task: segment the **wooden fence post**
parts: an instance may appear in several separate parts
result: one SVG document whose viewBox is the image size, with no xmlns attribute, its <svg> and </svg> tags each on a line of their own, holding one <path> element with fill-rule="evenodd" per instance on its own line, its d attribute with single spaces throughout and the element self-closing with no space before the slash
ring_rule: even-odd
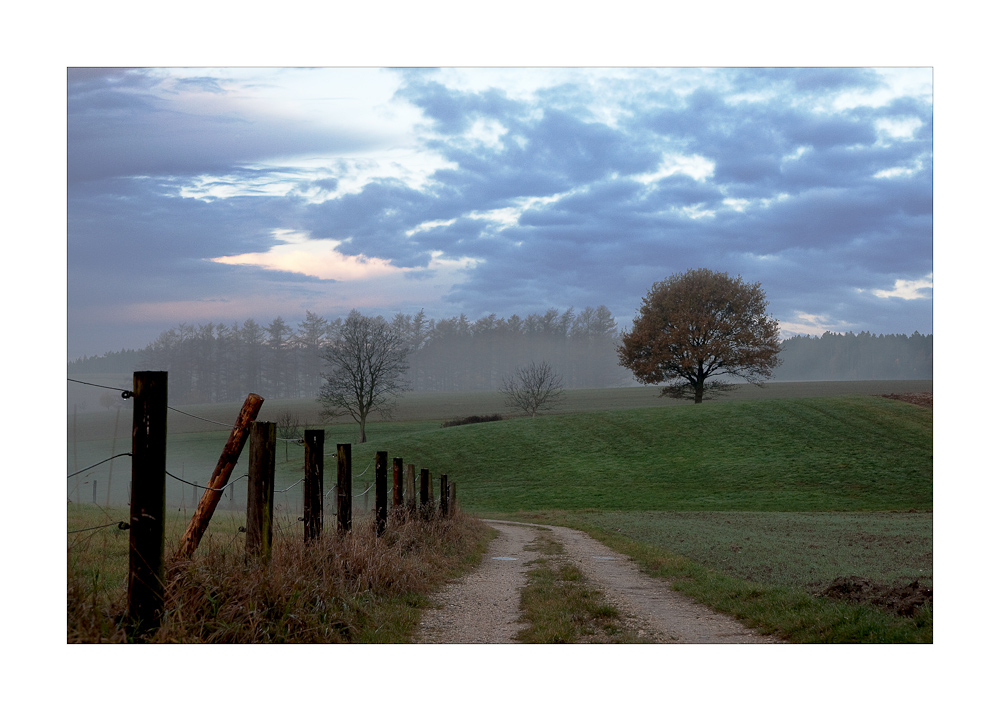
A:
<svg viewBox="0 0 1000 711">
<path fill-rule="evenodd" d="M 128 594 L 128 625 L 133 633 L 140 636 L 159 627 L 163 613 L 165 568 L 164 563 L 165 483 L 167 416 L 167 373 L 160 371 L 140 371 L 133 374 L 132 481 L 131 486 Z"/>
<path fill-rule="evenodd" d="M 246 553 L 248 558 L 254 557 L 266 562 L 270 559 L 272 543 L 272 533 L 275 458 L 276 436 L 276 424 L 272 422 L 253 422 L 250 435 L 249 470 L 246 535 Z"/>
<path fill-rule="evenodd" d="M 429 503 L 432 495 L 431 490 L 429 469 L 423 468 L 420 471 L 420 510 L 421 516 L 427 518 L 429 511 Z"/>
<path fill-rule="evenodd" d="M 197 508 L 181 540 L 178 555 L 191 558 L 201 539 L 222 496 L 222 489 L 228 482 L 229 477 L 236 464 L 248 437 L 250 423 L 254 421 L 264 401 L 258 394 L 250 393 L 246 398 L 225 446 Z"/>
<path fill-rule="evenodd" d="M 375 481 L 375 528 L 377 536 L 381 536 L 385 531 L 387 520 L 387 478 L 388 474 L 387 469 L 388 457 L 386 451 L 376 451 L 376 458 Z"/>
<path fill-rule="evenodd" d="M 351 444 L 337 444 L 338 474 L 337 492 L 338 502 L 338 532 L 347 532 L 351 531 L 352 515 L 351 466 Z"/>
<path fill-rule="evenodd" d="M 322 533 L 323 513 L 323 465 L 324 443 L 325 434 L 324 430 L 306 430 L 304 434 L 305 450 L 305 470 L 303 515 L 304 521 L 304 534 L 306 542 L 320 538 Z"/>
<path fill-rule="evenodd" d="M 407 490 L 406 497 L 406 506 L 409 514 L 413 514 L 416 510 L 417 495 L 416 478 L 416 472 L 415 465 L 411 464 L 406 464 L 406 486 Z"/>
<path fill-rule="evenodd" d="M 394 513 L 398 514 L 403 504 L 403 460 L 400 456 L 392 459 L 393 481 L 393 495 L 392 504 Z"/>
<path fill-rule="evenodd" d="M 448 517 L 448 478 L 446 474 L 442 474 L 440 478 L 440 515 L 443 519 Z"/>
</svg>

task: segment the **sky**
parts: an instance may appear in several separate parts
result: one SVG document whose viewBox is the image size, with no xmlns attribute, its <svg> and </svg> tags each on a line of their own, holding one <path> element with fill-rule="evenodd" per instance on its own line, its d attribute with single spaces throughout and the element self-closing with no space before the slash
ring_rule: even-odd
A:
<svg viewBox="0 0 1000 711">
<path fill-rule="evenodd" d="M 296 325 L 308 310 L 331 319 L 357 308 L 366 315 L 425 312 L 431 318 L 502 316 L 605 305 L 626 329 L 653 283 L 690 268 L 709 268 L 761 284 L 785 336 L 842 332 L 933 333 L 933 73 L 930 67 L 721 68 L 215 68 L 69 69 L 67 75 L 67 330 L 69 359 L 145 345 L 176 324 L 267 322 L 278 316 Z"/>
</svg>

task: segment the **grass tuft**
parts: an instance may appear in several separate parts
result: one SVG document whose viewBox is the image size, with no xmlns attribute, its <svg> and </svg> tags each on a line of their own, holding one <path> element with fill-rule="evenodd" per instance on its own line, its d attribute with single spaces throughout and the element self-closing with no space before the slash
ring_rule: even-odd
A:
<svg viewBox="0 0 1000 711">
<path fill-rule="evenodd" d="M 521 620 L 529 626 L 518 633 L 515 638 L 522 643 L 573 643 L 586 642 L 617 643 L 634 643 L 646 641 L 623 617 L 619 610 L 608 602 L 601 591 L 591 586 L 577 566 L 559 559 L 564 550 L 562 545 L 549 536 L 543 535 L 538 542 L 525 549 L 542 553 L 528 572 L 528 584 L 522 589 L 520 607 L 522 611 Z"/>
</svg>

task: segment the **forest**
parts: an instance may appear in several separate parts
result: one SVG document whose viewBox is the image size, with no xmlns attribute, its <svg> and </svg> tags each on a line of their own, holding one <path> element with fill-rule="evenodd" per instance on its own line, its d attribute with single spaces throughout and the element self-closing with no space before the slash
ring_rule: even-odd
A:
<svg viewBox="0 0 1000 711">
<path fill-rule="evenodd" d="M 464 315 L 441 320 L 428 319 L 422 310 L 415 315 L 398 314 L 389 322 L 403 334 L 410 350 L 408 378 L 410 388 L 419 391 L 466 391 L 499 390 L 503 377 L 519 365 L 546 360 L 570 388 L 596 388 L 635 385 L 631 373 L 618 365 L 617 348 L 619 329 L 608 308 L 601 306 L 578 311 L 550 309 L 538 315 L 498 317 L 494 314 L 472 321 Z M 69 362 L 68 374 L 127 373 L 137 370 L 167 370 L 170 374 L 171 401 L 177 404 L 239 401 L 252 391 L 269 398 L 315 397 L 321 387 L 324 364 L 322 353 L 342 323 L 342 318 L 328 319 L 307 311 L 304 319 L 293 327 L 280 316 L 264 327 L 251 318 L 241 324 L 182 324 L 166 331 L 144 349 L 120 351 Z M 932 379 L 933 359 L 932 335 L 829 334 L 818 337 L 797 336 L 783 340 L 782 363 L 775 371 L 775 381 L 825 380 Z"/>
<path fill-rule="evenodd" d="M 835 380 L 933 379 L 933 334 L 923 335 L 916 332 L 909 336 L 900 334 L 844 333 L 825 332 L 821 337 L 796 336 L 783 340 L 781 355 L 782 363 L 775 371 L 775 380 L 786 381 Z"/>
</svg>

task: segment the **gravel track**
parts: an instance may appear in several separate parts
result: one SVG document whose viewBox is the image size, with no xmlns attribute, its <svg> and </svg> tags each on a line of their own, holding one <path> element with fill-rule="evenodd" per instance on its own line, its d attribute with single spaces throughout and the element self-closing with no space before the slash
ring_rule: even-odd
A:
<svg viewBox="0 0 1000 711">
<path fill-rule="evenodd" d="M 578 531 L 556 526 L 535 526 L 502 521 L 486 520 L 499 534 L 490 544 L 482 565 L 432 598 L 437 606 L 423 615 L 416 641 L 422 643 L 513 643 L 515 635 L 525 626 L 519 620 L 520 589 L 527 583 L 527 569 L 541 554 L 526 549 L 544 533 L 563 545 L 564 553 L 554 558 L 567 560 L 581 569 L 589 584 L 602 590 L 608 600 L 624 614 L 629 624 L 654 641 L 669 643 L 774 643 L 779 639 L 761 635 L 734 620 L 671 590 L 668 583 L 643 574 L 631 560 Z"/>
</svg>

